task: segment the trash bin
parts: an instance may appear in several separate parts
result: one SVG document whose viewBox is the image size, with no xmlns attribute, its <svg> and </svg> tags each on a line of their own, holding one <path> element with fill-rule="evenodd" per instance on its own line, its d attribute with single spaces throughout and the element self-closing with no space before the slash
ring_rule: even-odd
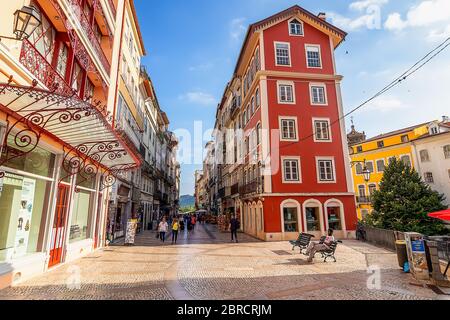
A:
<svg viewBox="0 0 450 320">
<path fill-rule="evenodd" d="M 408 262 L 407 247 L 406 241 L 402 240 L 397 240 L 396 243 L 397 258 L 398 258 L 399 267 L 403 269 L 406 262 Z"/>
</svg>

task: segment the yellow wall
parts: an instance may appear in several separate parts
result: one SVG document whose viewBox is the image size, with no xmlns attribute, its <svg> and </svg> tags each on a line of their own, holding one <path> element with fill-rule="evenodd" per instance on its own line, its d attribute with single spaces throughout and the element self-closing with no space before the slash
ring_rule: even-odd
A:
<svg viewBox="0 0 450 320">
<path fill-rule="evenodd" d="M 389 163 L 389 159 L 395 156 L 398 159 L 405 155 L 409 155 L 412 166 L 415 167 L 412 151 L 411 142 L 402 142 L 402 136 L 408 135 L 409 141 L 412 141 L 429 132 L 427 126 L 423 126 L 415 129 L 412 129 L 408 132 L 404 132 L 381 139 L 370 141 L 352 146 L 353 152 L 351 159 L 352 162 L 373 162 L 374 171 L 371 175 L 370 181 L 366 182 L 363 175 L 356 174 L 356 166 L 354 165 L 352 169 L 352 174 L 354 182 L 355 194 L 359 197 L 359 186 L 364 185 L 366 189 L 366 196 L 370 196 L 369 191 L 369 185 L 376 184 L 378 190 L 383 176 L 383 172 L 379 172 L 376 164 L 377 160 L 385 159 L 384 160 L 386 168 Z M 373 210 L 372 206 L 369 204 L 363 204 L 357 203 L 358 218 L 362 219 L 362 210 L 367 209 L 369 213 Z M 378 141 L 384 141 L 384 148 L 378 148 Z M 363 151 L 358 153 L 356 148 L 362 145 Z"/>
</svg>

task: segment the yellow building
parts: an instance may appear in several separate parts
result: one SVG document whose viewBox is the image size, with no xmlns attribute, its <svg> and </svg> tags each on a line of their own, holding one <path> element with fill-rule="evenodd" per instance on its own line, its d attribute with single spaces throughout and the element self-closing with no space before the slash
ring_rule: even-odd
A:
<svg viewBox="0 0 450 320">
<path fill-rule="evenodd" d="M 352 131 L 348 136 L 350 153 L 352 164 L 352 173 L 357 204 L 358 219 L 362 219 L 372 212 L 371 196 L 374 190 L 378 189 L 384 173 L 385 168 L 388 164 L 391 158 L 397 158 L 415 167 L 413 155 L 412 141 L 413 141 L 428 134 L 430 123 L 425 123 L 410 127 L 377 136 L 370 139 L 365 139 L 365 134 L 357 132 L 352 125 Z M 368 182 L 364 174 L 364 168 L 371 172 Z"/>
</svg>

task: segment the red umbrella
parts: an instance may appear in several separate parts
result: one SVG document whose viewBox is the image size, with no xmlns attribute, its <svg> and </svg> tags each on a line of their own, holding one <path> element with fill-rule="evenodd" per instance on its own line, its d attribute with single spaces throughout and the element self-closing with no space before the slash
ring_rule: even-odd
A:
<svg viewBox="0 0 450 320">
<path fill-rule="evenodd" d="M 450 210 L 444 210 L 439 212 L 431 213 L 428 215 L 429 217 L 439 219 L 445 221 L 450 221 Z"/>
</svg>

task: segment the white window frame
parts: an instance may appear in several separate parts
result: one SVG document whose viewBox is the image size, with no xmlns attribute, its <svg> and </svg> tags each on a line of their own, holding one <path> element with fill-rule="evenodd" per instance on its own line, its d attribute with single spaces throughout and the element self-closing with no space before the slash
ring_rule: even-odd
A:
<svg viewBox="0 0 450 320">
<path fill-rule="evenodd" d="M 335 157 L 316 157 L 316 166 L 317 182 L 320 184 L 333 184 L 337 183 L 336 170 L 336 166 Z M 333 176 L 334 180 L 326 181 L 321 181 L 320 176 L 320 171 L 319 162 L 321 161 L 331 161 L 332 163 Z"/>
<path fill-rule="evenodd" d="M 275 41 L 274 44 L 275 62 L 275 66 L 284 67 L 291 67 L 292 65 L 292 59 L 290 43 L 288 42 L 281 42 Z M 279 44 L 286 45 L 288 46 L 289 64 L 278 64 L 277 45 Z"/>
<path fill-rule="evenodd" d="M 323 69 L 323 64 L 321 52 L 321 46 L 317 44 L 305 44 L 305 51 L 306 65 L 308 69 Z M 319 57 L 320 67 L 317 67 L 309 66 L 308 59 L 308 47 L 315 47 L 319 49 Z"/>
<path fill-rule="evenodd" d="M 301 162 L 301 158 L 297 156 L 283 156 L 282 158 L 281 156 L 282 172 L 282 183 L 285 184 L 301 184 L 302 182 L 302 177 Z M 285 161 L 297 161 L 298 165 L 298 180 L 286 180 L 285 173 Z"/>
<path fill-rule="evenodd" d="M 279 116 L 279 123 L 280 137 L 280 141 L 291 142 L 298 142 L 299 140 L 299 134 L 297 117 L 293 116 Z M 290 121 L 294 121 L 295 138 L 293 139 L 291 139 L 283 138 L 283 131 L 282 122 L 285 120 Z"/>
<path fill-rule="evenodd" d="M 296 17 L 294 17 L 288 21 L 288 32 L 290 36 L 303 37 L 304 37 L 305 33 L 304 26 L 304 24 L 302 20 Z M 293 34 L 291 29 L 291 25 L 294 20 L 296 20 L 301 25 L 302 33 L 300 34 Z"/>
<path fill-rule="evenodd" d="M 329 118 L 312 118 L 312 125 L 314 136 L 314 142 L 319 143 L 328 143 L 333 142 L 332 134 L 331 129 L 331 123 Z M 328 124 L 328 131 L 329 139 L 327 140 L 323 140 L 317 139 L 315 122 L 318 121 L 327 122 Z"/>
<path fill-rule="evenodd" d="M 311 105 L 316 106 L 328 106 L 327 87 L 325 83 L 310 83 L 309 86 L 310 101 Z M 323 88 L 324 92 L 324 96 L 325 102 L 323 103 L 318 103 L 314 102 L 313 97 L 313 87 L 319 87 Z"/>
<path fill-rule="evenodd" d="M 386 169 L 386 161 L 383 157 L 382 159 L 377 159 L 375 160 L 376 170 L 377 173 L 384 173 L 384 172 Z M 383 171 L 380 171 L 378 166 L 378 162 L 381 161 L 383 161 L 384 169 Z"/>
<path fill-rule="evenodd" d="M 296 105 L 295 84 L 293 81 L 277 81 L 277 99 L 279 104 Z M 280 88 L 280 86 L 291 86 L 292 88 L 292 97 L 293 101 L 292 102 L 288 101 L 281 101 Z"/>
</svg>

